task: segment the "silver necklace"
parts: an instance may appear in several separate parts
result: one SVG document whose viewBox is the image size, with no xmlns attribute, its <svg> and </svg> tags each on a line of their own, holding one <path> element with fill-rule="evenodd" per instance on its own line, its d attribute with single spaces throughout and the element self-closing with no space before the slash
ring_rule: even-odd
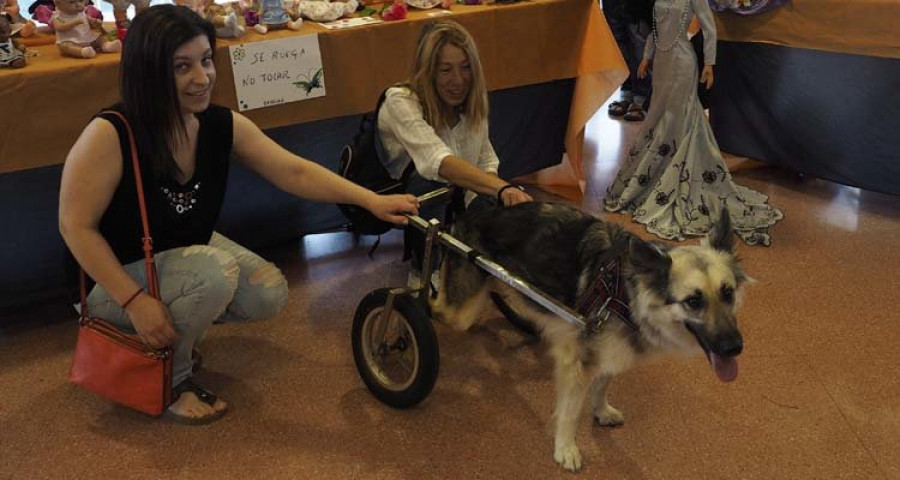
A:
<svg viewBox="0 0 900 480">
<path fill-rule="evenodd" d="M 669 8 L 665 8 L 663 15 L 658 19 L 661 23 L 668 15 L 675 3 L 675 0 L 670 0 L 666 2 L 662 0 L 657 0 L 654 2 L 654 6 L 657 4 L 664 4 Z M 655 19 L 656 9 L 654 7 L 653 11 Z"/>
<path fill-rule="evenodd" d="M 660 51 L 670 51 L 678 41 L 680 37 L 684 37 L 686 29 L 690 21 L 691 13 L 690 0 L 683 0 L 683 5 L 681 22 L 677 27 L 674 35 L 669 44 L 664 46 L 660 42 L 658 24 L 663 22 L 675 5 L 675 0 L 665 3 L 668 8 L 664 8 L 664 13 L 657 19 L 657 10 L 654 6 L 653 13 L 653 35 L 655 44 Z M 661 3 L 661 0 L 656 1 Z"/>
</svg>

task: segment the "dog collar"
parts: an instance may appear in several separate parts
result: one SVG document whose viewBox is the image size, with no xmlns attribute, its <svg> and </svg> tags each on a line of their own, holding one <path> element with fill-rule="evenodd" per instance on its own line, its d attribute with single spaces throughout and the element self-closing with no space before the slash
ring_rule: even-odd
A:
<svg viewBox="0 0 900 480">
<path fill-rule="evenodd" d="M 589 330 L 594 333 L 599 332 L 611 315 L 615 315 L 624 323 L 633 329 L 638 330 L 637 326 L 632 319 L 628 295 L 621 272 L 621 256 L 627 249 L 629 242 L 628 237 L 622 235 L 601 258 L 601 267 L 589 286 L 577 300 L 575 305 L 576 311 L 584 317 Z"/>
</svg>

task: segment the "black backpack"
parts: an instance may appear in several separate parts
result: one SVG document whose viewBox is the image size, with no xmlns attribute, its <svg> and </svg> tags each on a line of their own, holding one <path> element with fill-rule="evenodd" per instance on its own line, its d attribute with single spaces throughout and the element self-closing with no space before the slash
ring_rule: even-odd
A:
<svg viewBox="0 0 900 480">
<path fill-rule="evenodd" d="M 391 177 L 378 156 L 376 144 L 378 114 L 385 99 L 387 89 L 380 96 L 374 111 L 365 114 L 361 120 L 359 130 L 350 144 L 344 146 L 341 152 L 338 175 L 379 194 L 395 194 L 405 192 L 407 181 L 415 166 L 411 162 L 399 180 Z M 379 219 L 363 208 L 355 205 L 337 204 L 350 223 L 349 230 L 356 234 L 369 235 L 380 235 L 391 229 L 394 225 Z"/>
</svg>

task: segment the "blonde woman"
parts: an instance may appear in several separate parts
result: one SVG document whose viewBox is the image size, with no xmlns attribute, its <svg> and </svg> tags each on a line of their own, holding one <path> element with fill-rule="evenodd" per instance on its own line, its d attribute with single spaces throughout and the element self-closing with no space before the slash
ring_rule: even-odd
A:
<svg viewBox="0 0 900 480">
<path fill-rule="evenodd" d="M 484 76 L 477 48 L 471 35 L 460 25 L 452 21 L 439 21 L 425 26 L 418 42 L 412 75 L 403 85 L 389 88 L 378 115 L 378 130 L 382 149 L 380 151 L 382 162 L 394 178 L 399 178 L 411 163 L 416 169 L 410 178 L 408 192 L 419 195 L 448 183 L 467 189 L 466 205 L 471 208 L 493 199 L 506 206 L 531 201 L 532 197 L 520 187 L 512 185 L 497 175 L 499 162 L 488 135 L 488 102 Z M 421 259 L 424 238 L 418 230 L 407 229 L 406 243 L 407 251 L 413 253 L 417 266 Z M 440 214 L 442 206 L 425 207 L 421 210 L 424 217 L 433 218 Z"/>
</svg>

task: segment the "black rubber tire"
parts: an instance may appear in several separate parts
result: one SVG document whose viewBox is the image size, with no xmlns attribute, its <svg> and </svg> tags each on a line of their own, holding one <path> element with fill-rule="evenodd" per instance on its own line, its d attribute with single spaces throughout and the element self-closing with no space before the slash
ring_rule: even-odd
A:
<svg viewBox="0 0 900 480">
<path fill-rule="evenodd" d="M 360 376 L 373 395 L 382 402 L 394 408 L 403 409 L 413 407 L 425 399 L 431 392 L 438 376 L 440 359 L 437 339 L 432 322 L 415 299 L 406 294 L 397 295 L 394 300 L 394 317 L 405 324 L 407 334 L 411 336 L 406 348 L 412 348 L 416 363 L 411 379 L 399 386 L 387 383 L 374 369 L 367 358 L 367 347 L 363 345 L 364 335 L 374 326 L 370 324 L 384 308 L 390 288 L 381 288 L 370 293 L 358 304 L 353 322 L 351 340 L 355 363 Z"/>
<path fill-rule="evenodd" d="M 519 316 L 505 301 L 497 292 L 491 292 L 490 297 L 499 310 L 507 319 L 511 324 L 521 331 L 528 334 L 536 337 L 540 337 L 540 332 L 537 326 L 532 322 Z"/>
</svg>

